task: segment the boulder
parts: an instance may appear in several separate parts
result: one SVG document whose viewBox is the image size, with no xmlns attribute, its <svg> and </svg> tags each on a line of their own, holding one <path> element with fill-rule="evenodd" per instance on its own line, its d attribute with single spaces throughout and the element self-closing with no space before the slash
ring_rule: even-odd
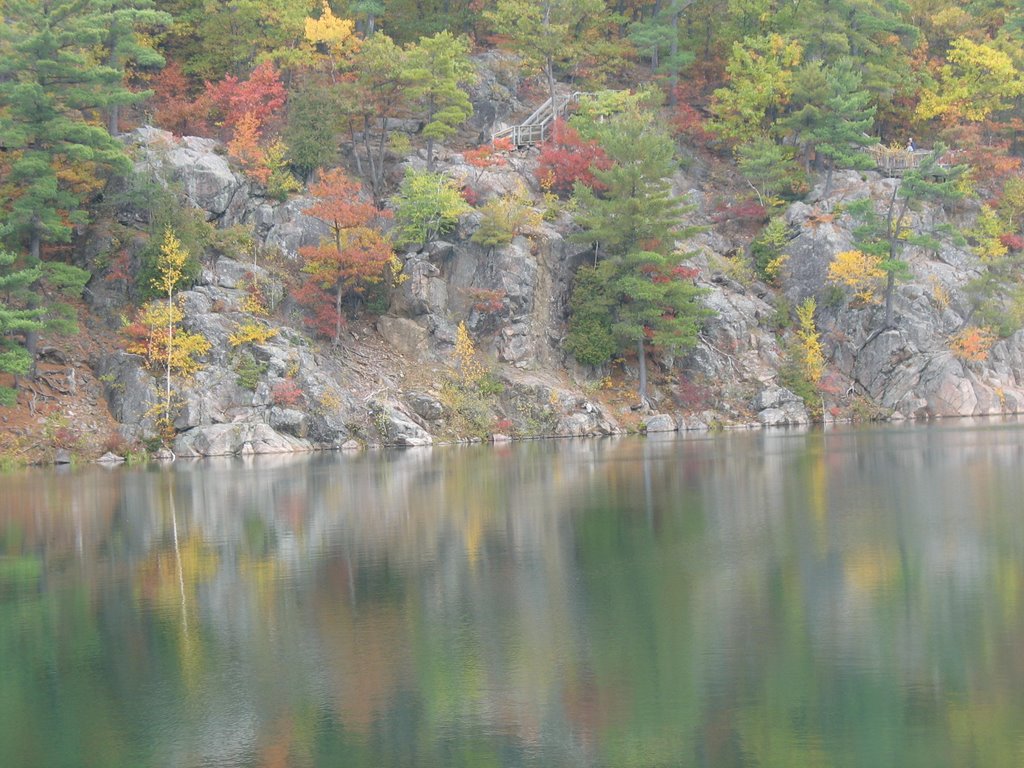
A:
<svg viewBox="0 0 1024 768">
<path fill-rule="evenodd" d="M 306 413 L 295 409 L 275 407 L 270 408 L 268 424 L 275 430 L 282 433 L 286 433 L 298 438 L 307 438 L 309 431 L 309 418 Z"/>
<path fill-rule="evenodd" d="M 445 414 L 445 409 L 443 404 L 435 397 L 426 393 L 420 392 L 408 392 L 403 395 L 405 400 L 416 415 L 427 421 L 436 421 L 442 419 Z"/>
<path fill-rule="evenodd" d="M 757 412 L 757 422 L 765 426 L 784 426 L 807 425 L 810 421 L 803 399 L 786 388 L 777 386 L 769 386 L 758 393 L 751 403 L 751 407 Z"/>
<path fill-rule="evenodd" d="M 644 429 L 647 433 L 668 432 L 677 432 L 678 426 L 672 416 L 665 414 L 653 414 L 644 419 Z"/>
<path fill-rule="evenodd" d="M 380 317 L 377 322 L 378 331 L 387 343 L 393 348 L 407 357 L 417 357 L 426 350 L 427 339 L 429 334 L 428 330 L 409 318 L 395 317 L 386 315 Z"/>
<path fill-rule="evenodd" d="M 374 403 L 371 407 L 371 411 L 381 437 L 385 444 L 411 447 L 432 445 L 433 439 L 431 435 L 398 407 L 390 404 Z"/>
</svg>

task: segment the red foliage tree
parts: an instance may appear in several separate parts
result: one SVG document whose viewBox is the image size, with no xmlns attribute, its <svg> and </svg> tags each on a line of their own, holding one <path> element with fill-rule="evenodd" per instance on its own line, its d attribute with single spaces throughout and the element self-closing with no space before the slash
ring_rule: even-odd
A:
<svg viewBox="0 0 1024 768">
<path fill-rule="evenodd" d="M 328 292 L 334 292 L 333 311 L 317 306 L 313 312 L 312 327 L 323 336 L 332 336 L 335 345 L 339 342 L 343 323 L 342 304 L 345 297 L 362 293 L 368 285 L 382 280 L 393 257 L 391 245 L 378 230 L 369 225 L 386 214 L 371 203 L 360 199 L 361 185 L 347 177 L 340 168 L 326 173 L 309 190 L 319 199 L 304 212 L 328 224 L 332 235 L 319 245 L 301 248 L 299 252 L 305 262 L 302 271 L 309 276 L 298 300 L 309 308 L 316 302 L 323 302 Z"/>
<path fill-rule="evenodd" d="M 208 120 L 211 104 L 207 93 L 193 95 L 190 83 L 179 62 L 172 62 L 149 80 L 154 92 L 152 104 L 154 120 L 157 125 L 177 135 L 201 135 L 209 132 Z"/>
<path fill-rule="evenodd" d="M 265 62 L 257 66 L 251 73 L 248 79 L 243 81 L 232 75 L 228 75 L 216 84 L 206 83 L 205 95 L 227 128 L 232 132 L 245 115 L 250 115 L 260 129 L 267 124 L 276 113 L 280 111 L 286 102 L 287 92 L 273 63 Z"/>
<path fill-rule="evenodd" d="M 542 187 L 562 195 L 570 193 L 577 182 L 594 189 L 603 188 L 592 173 L 592 169 L 607 170 L 613 164 L 595 140 L 584 141 L 575 129 L 559 120 L 551 134 L 557 138 L 542 144 L 537 168 L 536 176 Z"/>
</svg>

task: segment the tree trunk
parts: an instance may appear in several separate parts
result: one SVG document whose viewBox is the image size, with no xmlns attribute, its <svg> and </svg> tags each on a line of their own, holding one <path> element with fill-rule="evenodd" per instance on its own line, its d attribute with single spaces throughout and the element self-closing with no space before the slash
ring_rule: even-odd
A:
<svg viewBox="0 0 1024 768">
<path fill-rule="evenodd" d="M 166 394 L 164 418 L 170 423 L 171 382 L 171 373 L 173 349 L 173 287 L 168 294 L 168 332 L 166 370 Z"/>
<path fill-rule="evenodd" d="M 555 91 L 555 81 L 553 73 L 553 61 L 551 57 L 547 58 L 545 66 L 545 72 L 548 83 L 551 115 L 552 118 L 550 140 L 553 142 L 557 141 L 556 130 L 558 116 Z"/>
<path fill-rule="evenodd" d="M 669 80 L 668 106 L 672 108 L 676 107 L 678 102 L 677 92 L 679 79 L 678 78 L 678 67 L 677 63 L 678 55 L 678 32 L 680 11 L 677 9 L 672 12 L 671 18 L 672 40 L 670 47 L 671 74 Z"/>
<path fill-rule="evenodd" d="M 29 250 L 31 266 L 37 266 L 41 260 L 41 234 L 38 217 L 34 216 L 32 221 Z M 25 342 L 26 348 L 31 358 L 31 367 L 28 373 L 29 382 L 36 378 L 36 359 L 39 343 L 39 331 L 35 329 L 25 331 Z M 37 281 L 28 288 L 27 309 L 35 309 L 39 307 L 39 282 Z"/>
<path fill-rule="evenodd" d="M 335 306 L 336 313 L 335 324 L 335 333 L 333 341 L 333 345 L 336 346 L 340 345 L 340 341 L 342 326 L 342 307 L 343 289 L 340 283 L 336 289 Z"/>
<path fill-rule="evenodd" d="M 434 167 L 434 139 L 429 137 L 426 144 L 427 156 L 427 170 L 433 173 Z M 428 111 L 426 121 L 427 126 L 432 122 L 436 109 L 433 97 L 428 100 Z"/>
<path fill-rule="evenodd" d="M 887 276 L 887 280 L 885 290 L 885 310 L 884 327 L 887 329 L 892 327 L 892 318 L 893 312 L 892 308 L 895 278 L 895 273 L 890 270 Z"/>
<path fill-rule="evenodd" d="M 647 393 L 647 370 L 645 341 L 642 336 L 638 341 L 638 358 L 639 380 L 638 393 L 640 401 L 642 407 L 646 408 L 650 405 Z"/>
</svg>

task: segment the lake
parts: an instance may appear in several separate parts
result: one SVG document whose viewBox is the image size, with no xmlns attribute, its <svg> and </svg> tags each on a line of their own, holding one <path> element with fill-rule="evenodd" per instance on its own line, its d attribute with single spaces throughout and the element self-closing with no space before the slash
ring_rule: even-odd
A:
<svg viewBox="0 0 1024 768">
<path fill-rule="evenodd" d="M 0 766 L 13 767 L 500 766 L 866 766 L 1014 766 L 1024 764 L 1024 429 L 1020 422 L 956 422 L 929 425 L 544 442 L 305 457 L 264 457 L 143 468 L 28 470 L 0 475 Z"/>
</svg>

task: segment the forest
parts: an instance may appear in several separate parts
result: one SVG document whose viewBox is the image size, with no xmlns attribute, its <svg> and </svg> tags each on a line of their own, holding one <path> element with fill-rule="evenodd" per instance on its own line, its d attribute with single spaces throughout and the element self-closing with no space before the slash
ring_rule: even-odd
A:
<svg viewBox="0 0 1024 768">
<path fill-rule="evenodd" d="M 76 308 L 94 272 L 74 251 L 84 231 L 129 205 L 149 214 L 115 234 L 134 248 L 111 253 L 103 268 L 125 285 L 118 344 L 145 358 L 164 395 L 156 408 L 166 439 L 173 439 L 174 393 L 201 364 L 210 342 L 187 328 L 176 296 L 196 281 L 204 251 L 246 254 L 252 234 L 200 220 L 136 174 L 124 135 L 143 125 L 218 140 L 232 163 L 271 201 L 306 195 L 316 201 L 304 210 L 330 232 L 319 244 L 301 247 L 285 286 L 309 333 L 337 346 L 348 323 L 387 304 L 387 292 L 405 279 L 400 253 L 426 248 L 474 210 L 480 219 L 471 240 L 492 252 L 538 222 L 569 212 L 579 248 L 592 248 L 593 260 L 576 268 L 565 350 L 581 364 L 599 367 L 624 355 L 637 362 L 639 404 L 647 405 L 647 354 L 693 349 L 708 310 L 680 244 L 692 231 L 681 223 L 689 208 L 670 188 L 684 154 L 704 156 L 731 169 L 738 181 L 718 216 L 752 231 L 749 268 L 770 284 L 786 242 L 784 210 L 823 180 L 826 199 L 836 171 L 875 169 L 881 157 L 909 157 L 912 165 L 882 212 L 851 203 L 857 246 L 836 256 L 829 277 L 856 299 L 885 307 L 880 327 L 893 325 L 893 290 L 906 275 L 905 248 L 928 246 L 932 234 L 911 230 L 908 217 L 923 202 L 970 198 L 981 201 L 975 226 L 962 235 L 986 268 L 966 287 L 971 307 L 952 344 L 964 360 L 974 359 L 1024 324 L 1020 261 L 1024 246 L 1024 9 L 1014 0 L 661 0 L 650 2 L 583 0 L 354 0 L 0 0 L 0 397 L 6 407 L 27 402 L 37 370 L 40 335 L 74 332 Z M 520 148 L 466 128 L 474 109 L 466 89 L 478 80 L 480 57 L 494 54 L 491 66 L 514 68 L 522 83 L 517 98 L 532 109 L 549 99 L 555 120 L 535 153 L 535 187 L 482 199 L 472 185 L 445 173 L 443 158 L 453 150 L 479 170 L 500 166 Z M 822 379 L 825 365 L 814 324 L 814 304 L 792 308 L 805 400 Z M 265 320 L 280 302 L 255 281 L 232 346 L 261 341 L 276 332 Z M 554 113 L 565 90 L 583 94 L 565 119 Z M 487 386 L 468 363 L 458 377 L 463 385 Z M 411 154 L 422 158 L 421 167 L 396 168 Z M 464 358 L 472 357 L 473 340 L 460 336 Z M 503 297 L 480 295 L 483 306 Z"/>
</svg>

